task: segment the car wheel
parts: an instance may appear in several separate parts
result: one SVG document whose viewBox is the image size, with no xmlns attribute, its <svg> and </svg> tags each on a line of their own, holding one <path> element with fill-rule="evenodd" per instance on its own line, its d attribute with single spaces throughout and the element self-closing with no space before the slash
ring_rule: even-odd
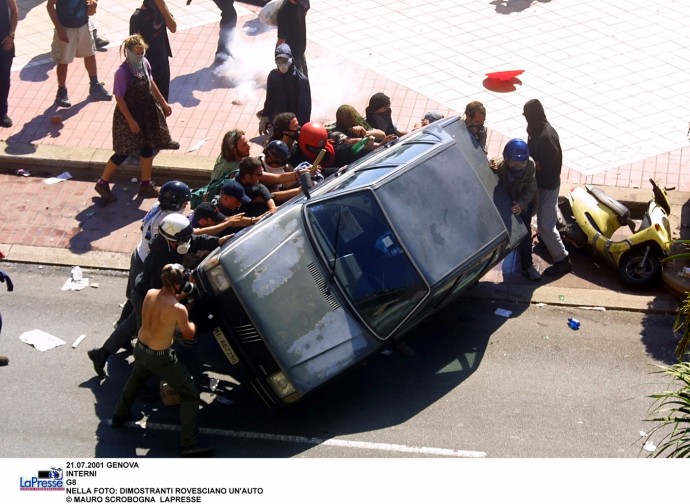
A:
<svg viewBox="0 0 690 504">
<path fill-rule="evenodd" d="M 661 264 L 658 256 L 648 247 L 640 247 L 628 251 L 621 259 L 619 266 L 619 270 L 623 283 L 627 286 L 634 289 L 643 289 L 650 288 L 657 284 L 661 277 Z"/>
</svg>

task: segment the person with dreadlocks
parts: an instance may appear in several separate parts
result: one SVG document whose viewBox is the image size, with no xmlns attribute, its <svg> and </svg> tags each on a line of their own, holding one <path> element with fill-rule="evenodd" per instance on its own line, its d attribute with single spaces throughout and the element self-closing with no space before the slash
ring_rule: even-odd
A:
<svg viewBox="0 0 690 504">
<path fill-rule="evenodd" d="M 159 278 L 160 287 L 148 290 L 143 301 L 142 314 L 142 323 L 134 350 L 134 362 L 132 372 L 122 392 L 111 421 L 111 427 L 121 428 L 131 416 L 131 407 L 139 391 L 151 376 L 156 376 L 164 380 L 176 391 L 180 398 L 180 422 L 181 430 L 180 455 L 185 457 L 210 455 L 214 449 L 199 446 L 197 441 L 199 429 L 198 424 L 198 412 L 200 400 L 200 393 L 190 373 L 178 359 L 175 351 L 172 347 L 176 328 L 185 340 L 193 340 L 196 332 L 196 326 L 189 318 L 186 306 L 179 301 L 193 290 L 190 272 L 178 263 L 168 263 L 163 266 Z"/>
<path fill-rule="evenodd" d="M 193 226 L 187 217 L 179 213 L 171 213 L 164 218 L 158 228 L 158 232 L 150 242 L 150 250 L 144 261 L 142 271 L 137 276 L 130 294 L 133 310 L 127 318 L 118 325 L 102 347 L 89 350 L 87 354 L 93 364 L 94 370 L 100 379 L 105 378 L 105 365 L 110 355 L 117 353 L 120 349 L 130 347 L 130 342 L 142 325 L 143 316 L 142 309 L 144 299 L 149 289 L 161 289 L 161 282 L 160 275 L 164 266 L 169 263 L 183 263 L 185 254 L 202 250 L 213 250 L 218 246 L 223 244 L 230 236 L 221 237 L 204 235 L 193 235 Z"/>
<path fill-rule="evenodd" d="M 179 149 L 179 143 L 172 140 L 165 119 L 172 113 L 172 109 L 160 92 L 151 74 L 151 67 L 144 54 L 148 46 L 138 33 L 125 39 L 121 47 L 126 59 L 115 72 L 114 83 L 114 91 L 116 102 L 113 118 L 113 148 L 115 152 L 107 162 L 100 178 L 95 185 L 95 190 L 107 204 L 118 200 L 109 187 L 109 181 L 119 167 L 130 154 L 139 152 L 140 157 L 141 178 L 138 196 L 144 198 L 158 198 L 159 190 L 151 179 L 153 166 L 153 159 L 156 149 Z"/>
</svg>

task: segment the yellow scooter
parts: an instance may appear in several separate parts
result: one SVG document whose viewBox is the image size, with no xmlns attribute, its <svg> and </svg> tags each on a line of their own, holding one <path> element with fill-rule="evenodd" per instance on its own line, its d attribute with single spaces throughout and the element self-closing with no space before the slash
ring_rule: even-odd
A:
<svg viewBox="0 0 690 504">
<path fill-rule="evenodd" d="M 631 219 L 629 209 L 599 188 L 587 185 L 574 187 L 568 195 L 559 197 L 559 220 L 558 229 L 563 241 L 580 249 L 589 250 L 593 255 L 602 259 L 612 267 L 617 268 L 624 284 L 629 287 L 639 289 L 648 288 L 656 284 L 661 278 L 661 260 L 668 255 L 671 244 L 671 233 L 669 220 L 670 204 L 666 190 L 658 186 L 653 179 L 649 179 L 653 188 L 654 199 L 649 202 L 639 226 Z"/>
</svg>

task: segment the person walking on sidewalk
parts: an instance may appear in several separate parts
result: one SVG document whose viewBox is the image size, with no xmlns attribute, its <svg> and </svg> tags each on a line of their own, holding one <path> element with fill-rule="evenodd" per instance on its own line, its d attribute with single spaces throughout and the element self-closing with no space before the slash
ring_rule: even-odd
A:
<svg viewBox="0 0 690 504">
<path fill-rule="evenodd" d="M 118 200 L 109 187 L 110 178 L 131 153 L 139 152 L 140 156 L 141 179 L 138 196 L 144 198 L 157 198 L 160 192 L 152 180 L 154 149 L 179 149 L 179 143 L 171 139 L 166 120 L 173 110 L 161 94 L 151 76 L 151 68 L 144 56 L 147 45 L 138 33 L 125 39 L 122 45 L 126 59 L 115 72 L 114 89 L 117 104 L 113 116 L 113 149 L 115 153 L 108 161 L 100 178 L 95 185 L 95 190 L 107 204 Z"/>
<path fill-rule="evenodd" d="M 557 133 L 547 120 L 543 106 L 539 100 L 533 99 L 526 102 L 523 108 L 523 114 L 527 123 L 528 142 L 529 152 L 536 164 L 536 175 L 538 191 L 537 218 L 539 241 L 545 246 L 552 258 L 553 264 L 543 271 L 544 276 L 561 276 L 571 271 L 572 267 L 568 253 L 556 228 L 557 222 L 557 211 L 562 163 L 562 151 Z"/>
<path fill-rule="evenodd" d="M 277 16 L 277 38 L 276 47 L 285 43 L 291 48 L 295 66 L 299 70 L 308 78 L 308 70 L 305 55 L 307 43 L 306 24 L 306 14 L 310 7 L 310 0 L 285 0 L 279 10 Z"/>
<path fill-rule="evenodd" d="M 143 4 L 135 10 L 130 19 L 129 30 L 131 35 L 136 33 L 140 34 L 148 46 L 146 53 L 146 58 L 150 63 L 152 76 L 162 96 L 168 101 L 169 97 L 170 77 L 170 67 L 169 58 L 173 57 L 167 31 L 175 33 L 177 28 L 176 22 L 168 8 L 165 0 L 143 0 Z"/>
<path fill-rule="evenodd" d="M 70 107 L 71 105 L 66 86 L 66 82 L 68 66 L 72 63 L 75 57 L 84 59 L 85 67 L 90 80 L 89 98 L 96 101 L 111 101 L 113 97 L 98 80 L 97 74 L 96 51 L 95 42 L 89 28 L 88 17 L 96 13 L 96 0 L 48 0 L 47 9 L 51 20 L 55 28 L 51 51 L 51 55 L 56 64 L 58 87 L 55 104 L 60 107 Z"/>
<path fill-rule="evenodd" d="M 223 65 L 232 55 L 231 48 L 236 28 L 237 18 L 237 13 L 234 4 L 234 0 L 213 0 L 221 12 L 221 17 L 219 25 L 219 38 L 215 55 L 214 65 Z"/>
<path fill-rule="evenodd" d="M 211 455 L 214 449 L 198 446 L 198 412 L 200 401 L 200 393 L 190 373 L 178 359 L 175 351 L 172 347 L 176 328 L 185 340 L 194 340 L 197 326 L 189 319 L 187 307 L 180 302 L 189 292 L 191 285 L 191 274 L 181 264 L 165 264 L 160 275 L 161 288 L 149 290 L 144 298 L 142 312 L 142 323 L 133 353 L 135 358 L 132 372 L 124 387 L 111 421 L 112 428 L 121 428 L 130 417 L 132 405 L 139 391 L 151 376 L 157 376 L 164 380 L 180 395 L 180 423 L 181 431 L 180 454 L 184 457 Z"/>
<path fill-rule="evenodd" d="M 0 127 L 9 128 L 14 124 L 8 115 L 8 99 L 10 88 L 11 72 L 11 68 L 15 53 L 14 39 L 18 21 L 18 9 L 16 0 L 0 0 L 0 39 L 2 46 L 0 49 Z"/>
</svg>

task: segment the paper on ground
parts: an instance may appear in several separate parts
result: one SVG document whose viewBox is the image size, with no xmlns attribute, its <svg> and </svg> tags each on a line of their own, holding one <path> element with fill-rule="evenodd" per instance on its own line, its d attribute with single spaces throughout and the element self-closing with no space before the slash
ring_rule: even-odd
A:
<svg viewBox="0 0 690 504">
<path fill-rule="evenodd" d="M 33 345 L 37 350 L 44 351 L 48 350 L 61 345 L 64 345 L 66 342 L 52 335 L 37 329 L 36 329 L 22 333 L 19 337 L 20 340 L 30 345 Z"/>
<path fill-rule="evenodd" d="M 88 278 L 81 278 L 80 280 L 76 280 L 72 278 L 69 278 L 62 287 L 61 290 L 64 291 L 71 290 L 69 291 L 81 290 L 89 286 L 89 282 Z"/>
<path fill-rule="evenodd" d="M 497 308 L 495 312 L 493 312 L 497 315 L 508 318 L 509 317 L 511 316 L 512 312 L 512 311 L 500 308 Z"/>
<path fill-rule="evenodd" d="M 44 179 L 44 182 L 49 185 L 58 183 L 72 178 L 71 174 L 68 172 L 64 172 L 54 177 L 52 177 Z"/>
<path fill-rule="evenodd" d="M 188 149 L 187 152 L 192 152 L 201 148 L 208 139 L 209 138 L 205 138 L 203 139 L 202 139 L 197 142 Z"/>
</svg>

